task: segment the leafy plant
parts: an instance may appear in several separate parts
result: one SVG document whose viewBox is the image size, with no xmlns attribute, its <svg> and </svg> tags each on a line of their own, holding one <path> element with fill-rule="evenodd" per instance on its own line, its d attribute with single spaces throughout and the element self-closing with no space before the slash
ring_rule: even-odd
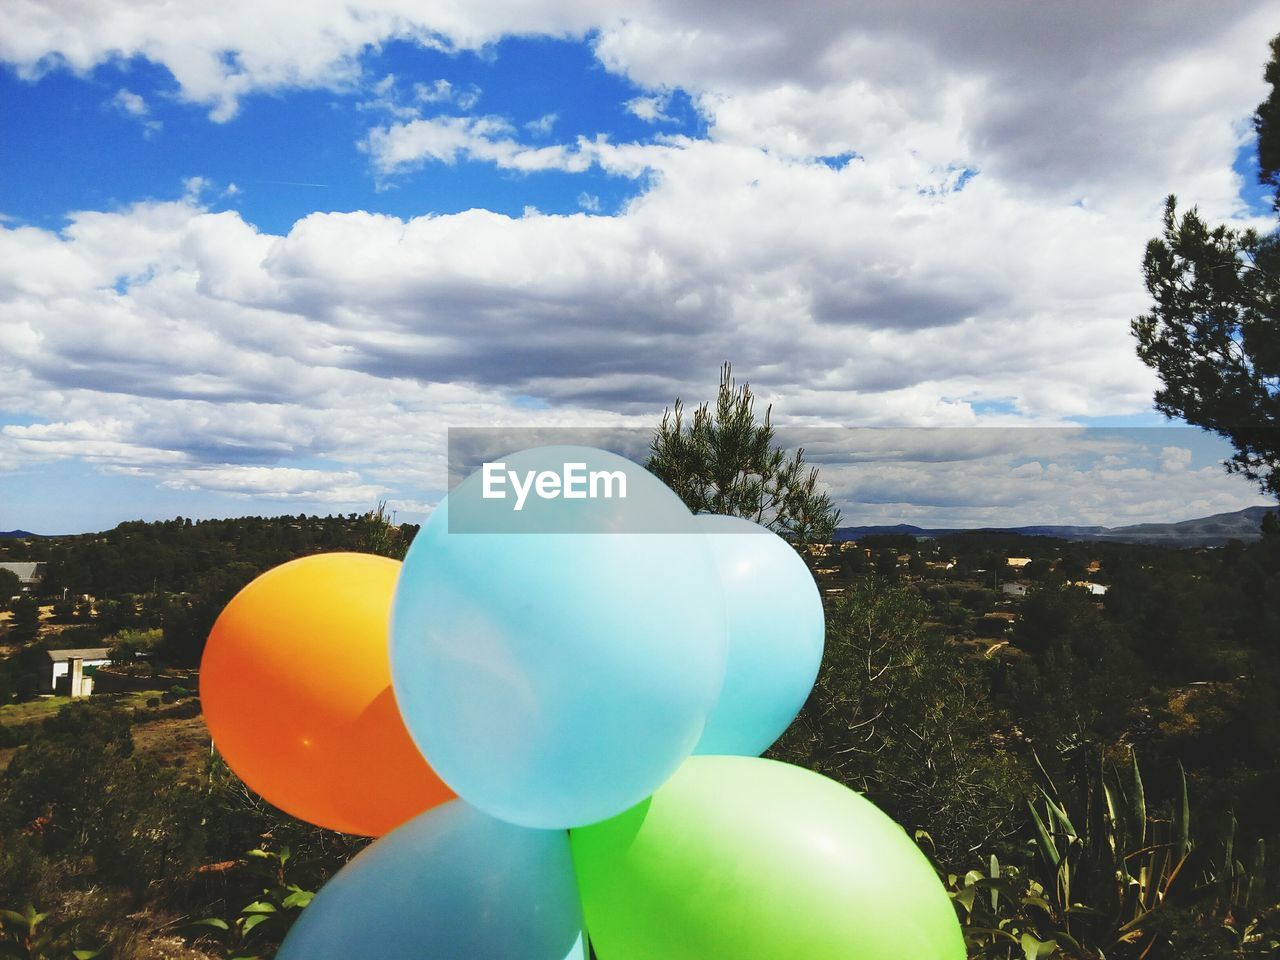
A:
<svg viewBox="0 0 1280 960">
<path fill-rule="evenodd" d="M 309 904 L 316 894 L 286 880 L 285 869 L 292 856 L 289 847 L 282 847 L 278 852 L 259 847 L 248 852 L 247 856 L 265 865 L 267 884 L 257 897 L 240 909 L 237 915 L 229 921 L 218 917 L 205 918 L 189 924 L 188 928 L 193 935 L 209 935 L 220 941 L 225 956 L 230 960 L 261 960 L 283 937 L 302 910 Z"/>
<path fill-rule="evenodd" d="M 1237 857 L 1234 817 L 1223 836 L 1197 843 L 1192 833 L 1188 785 L 1181 768 L 1169 816 L 1158 816 L 1150 809 L 1136 756 L 1121 767 L 1091 761 L 1073 785 L 1073 804 L 1042 769 L 1036 798 L 1028 804 L 1034 851 L 1025 871 L 990 858 L 988 868 L 944 876 L 975 957 L 1038 959 L 1044 957 L 1152 960 L 1163 958 L 1274 957 L 1280 949 L 1280 905 L 1267 899 L 1264 844 L 1258 840 L 1248 857 Z M 923 847 L 932 852 L 928 835 L 917 835 Z"/>
<path fill-rule="evenodd" d="M 971 870 L 963 875 L 943 874 L 943 880 L 959 914 L 969 957 L 1005 960 L 1032 960 L 1068 956 L 1092 956 L 1064 930 L 1043 886 L 1014 865 L 1004 864 L 992 853 L 985 868 Z M 933 854 L 932 837 L 920 830 L 915 839 L 928 853 Z"/>
<path fill-rule="evenodd" d="M 38 911 L 29 903 L 22 912 L 0 908 L 0 958 L 11 960 L 91 960 L 102 955 L 103 950 L 75 949 L 66 944 L 79 922 L 76 918 L 51 924 L 46 922 L 52 914 Z"/>
</svg>

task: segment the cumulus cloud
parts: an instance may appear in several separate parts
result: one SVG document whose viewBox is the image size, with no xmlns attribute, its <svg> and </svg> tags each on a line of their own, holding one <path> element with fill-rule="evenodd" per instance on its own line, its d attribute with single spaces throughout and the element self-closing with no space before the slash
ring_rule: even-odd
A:
<svg viewBox="0 0 1280 960">
<path fill-rule="evenodd" d="M 1162 449 L 1160 460 L 1161 469 L 1169 473 L 1178 473 L 1186 470 L 1192 459 L 1192 452 L 1185 448 L 1168 446 Z"/>
<path fill-rule="evenodd" d="M 374 167 L 381 174 L 399 173 L 431 160 L 451 165 L 463 159 L 491 162 L 502 168 L 526 172 L 553 170 L 581 172 L 591 167 L 595 155 L 592 145 L 585 140 L 573 145 L 530 146 L 513 139 L 513 127 L 502 117 L 443 116 L 427 119 L 419 119 L 372 129 L 360 146 L 371 156 Z"/>
<path fill-rule="evenodd" d="M 549 136 L 554 126 L 558 119 L 558 113 L 552 112 L 524 124 L 525 129 L 537 136 Z"/>
<path fill-rule="evenodd" d="M 167 67 L 181 95 L 228 122 L 246 95 L 298 88 L 350 89 L 374 115 L 362 146 L 380 179 L 428 165 L 481 161 L 514 172 L 597 170 L 641 180 L 642 190 L 616 217 L 597 216 L 598 197 L 583 189 L 577 215 L 509 217 L 486 211 L 401 218 L 358 212 L 312 214 L 283 235 L 263 234 L 235 213 L 207 209 L 212 192 L 196 184 L 181 201 L 74 213 L 60 232 L 2 221 L 0 245 L 0 407 L 39 422 L 0 431 L 0 463 L 73 456 L 199 488 L 308 497 L 327 487 L 355 498 L 403 484 L 438 490 L 445 428 L 449 423 L 647 423 L 672 397 L 705 398 L 725 357 L 792 423 L 975 426 L 1149 410 L 1154 378 L 1135 358 L 1126 320 L 1146 306 L 1137 264 L 1170 189 L 1215 218 L 1241 213 L 1233 159 L 1258 101 L 1275 3 L 1228 0 L 1209 19 L 1198 2 L 1038 4 L 848 4 L 640 0 L 625 5 L 568 0 L 420 4 L 394 0 L 206 4 L 144 0 L 142 4 L 0 5 L 0 57 L 28 76 L 140 55 Z M 547 144 L 556 115 L 529 122 L 472 113 L 480 91 L 363 75 L 361 52 L 394 38 L 448 50 L 480 48 L 506 34 L 591 37 L 599 62 L 643 88 L 625 107 L 642 119 L 661 122 L 670 90 L 685 90 L 708 125 L 705 137 L 616 144 L 602 137 Z M 992 461 L 1024 487 L 1055 491 L 1083 511 L 1107 508 L 1089 492 L 1103 482 L 1162 483 L 1179 497 L 1247 495 L 1239 477 L 1214 481 L 1174 447 L 1144 464 L 1079 465 L 1046 455 Z M 846 498 L 877 490 L 888 510 L 893 489 L 925 496 L 938 474 L 902 461 L 873 485 L 856 462 L 831 460 L 830 476 Z M 954 467 L 954 489 L 1002 503 L 992 471 Z M 144 119 L 146 101 L 121 89 L 112 107 Z M 295 462 L 337 463 L 320 471 Z"/>
<path fill-rule="evenodd" d="M 667 121 L 671 119 L 665 112 L 670 100 L 669 94 L 636 97 L 626 102 L 625 107 L 629 113 L 646 122 L 653 123 Z"/>
<path fill-rule="evenodd" d="M 108 102 L 109 106 L 127 117 L 139 121 L 142 125 L 145 137 L 150 138 L 159 132 L 163 127 L 163 123 L 151 117 L 150 107 L 142 96 L 122 87 Z"/>
</svg>

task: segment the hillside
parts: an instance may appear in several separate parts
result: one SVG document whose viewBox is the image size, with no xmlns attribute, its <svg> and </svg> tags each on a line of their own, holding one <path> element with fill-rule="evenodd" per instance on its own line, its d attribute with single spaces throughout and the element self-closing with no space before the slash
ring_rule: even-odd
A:
<svg viewBox="0 0 1280 960">
<path fill-rule="evenodd" d="M 1255 542 L 1261 539 L 1262 518 L 1273 508 L 1257 506 L 1238 511 L 1171 523 L 1147 523 L 1110 528 L 1100 526 L 1040 525 L 968 529 L 962 528 L 923 528 L 908 524 L 841 527 L 836 532 L 836 541 L 853 540 L 869 536 L 893 536 L 937 537 L 974 532 L 1014 534 L 1031 537 L 1048 537 L 1076 541 L 1098 541 L 1176 547 L 1206 547 L 1221 546 L 1232 540 Z"/>
</svg>

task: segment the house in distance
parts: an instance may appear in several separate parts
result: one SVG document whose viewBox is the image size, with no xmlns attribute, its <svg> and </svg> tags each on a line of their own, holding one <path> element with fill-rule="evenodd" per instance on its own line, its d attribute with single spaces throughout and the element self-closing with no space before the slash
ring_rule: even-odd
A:
<svg viewBox="0 0 1280 960">
<path fill-rule="evenodd" d="M 89 696 L 93 689 L 93 674 L 97 668 L 111 664 L 108 647 L 53 650 L 48 651 L 49 662 L 47 671 L 42 677 L 42 692 L 69 696 L 73 698 Z"/>
<path fill-rule="evenodd" d="M 0 570 L 7 570 L 15 574 L 18 578 L 22 592 L 29 592 L 32 587 L 38 585 L 44 577 L 46 564 L 42 562 L 25 561 L 21 562 L 7 562 L 0 562 Z"/>
</svg>

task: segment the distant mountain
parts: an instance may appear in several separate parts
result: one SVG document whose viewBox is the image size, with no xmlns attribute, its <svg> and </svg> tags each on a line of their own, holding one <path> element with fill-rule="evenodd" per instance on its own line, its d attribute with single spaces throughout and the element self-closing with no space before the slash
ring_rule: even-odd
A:
<svg viewBox="0 0 1280 960">
<path fill-rule="evenodd" d="M 20 530 L 14 530 L 12 531 L 0 531 L 0 539 L 10 538 L 13 539 L 20 539 L 37 538 L 41 536 L 28 531 Z"/>
<path fill-rule="evenodd" d="M 836 531 L 835 540 L 854 540 L 868 536 L 905 535 L 920 537 L 933 537 L 976 532 L 1015 534 L 1026 536 L 1039 536 L 1082 541 L 1106 541 L 1175 547 L 1220 546 L 1233 539 L 1249 542 L 1260 539 L 1262 518 L 1274 507 L 1258 506 L 1239 511 L 1173 523 L 1147 523 L 1111 528 L 1099 526 L 1038 525 L 1018 527 L 998 527 L 971 529 L 949 528 L 924 528 L 907 524 L 849 527 L 841 527 Z"/>
</svg>

